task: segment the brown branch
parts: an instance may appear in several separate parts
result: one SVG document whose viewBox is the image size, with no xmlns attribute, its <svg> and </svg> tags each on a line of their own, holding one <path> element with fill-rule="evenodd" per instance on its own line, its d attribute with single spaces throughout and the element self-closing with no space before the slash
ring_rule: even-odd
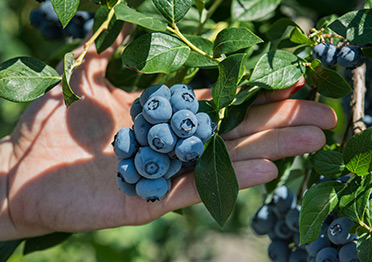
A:
<svg viewBox="0 0 372 262">
<path fill-rule="evenodd" d="M 353 130 L 354 134 L 358 133 L 366 129 L 366 126 L 363 120 L 364 118 L 364 107 L 366 87 L 365 80 L 366 67 L 364 63 L 363 65 L 352 70 L 353 91 L 351 103 L 352 109 L 352 116 Z"/>
</svg>

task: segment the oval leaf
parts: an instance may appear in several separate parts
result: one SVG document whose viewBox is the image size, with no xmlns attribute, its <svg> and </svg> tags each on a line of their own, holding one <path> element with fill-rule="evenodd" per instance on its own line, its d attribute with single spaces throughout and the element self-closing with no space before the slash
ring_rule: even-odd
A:
<svg viewBox="0 0 372 262">
<path fill-rule="evenodd" d="M 365 262 L 372 261 L 372 239 L 370 234 L 368 234 L 362 237 L 357 240 L 357 245 L 358 257 L 361 262 Z"/>
<path fill-rule="evenodd" d="M 24 102 L 31 101 L 45 94 L 49 90 L 58 84 L 61 80 L 61 78 L 57 72 L 51 67 L 36 59 L 27 57 L 18 57 L 6 61 L 0 65 L 0 97 L 16 102 Z"/>
<path fill-rule="evenodd" d="M 265 17 L 275 10 L 280 4 L 281 0 L 233 0 L 232 3 L 231 16 L 233 20 L 244 21 L 254 21 Z"/>
<path fill-rule="evenodd" d="M 74 102 L 80 99 L 81 98 L 76 95 L 75 95 L 70 86 L 69 82 L 76 62 L 74 58 L 74 54 L 72 53 L 66 53 L 65 57 L 64 58 L 64 72 L 62 80 L 62 88 L 64 97 L 65 105 L 68 107 Z"/>
<path fill-rule="evenodd" d="M 271 90 L 282 89 L 287 88 L 295 84 L 304 74 L 306 69 L 302 61 L 295 55 L 289 52 L 281 50 L 274 50 L 276 51 L 271 51 L 263 55 L 257 63 L 249 80 L 249 84 L 259 86 Z"/>
<path fill-rule="evenodd" d="M 313 167 L 317 173 L 326 177 L 333 178 L 337 178 L 344 175 L 343 172 L 345 170 L 345 166 L 343 160 L 343 154 L 339 152 L 335 151 L 318 151 L 318 152 L 311 156 L 310 161 Z"/>
<path fill-rule="evenodd" d="M 124 65 L 144 73 L 168 73 L 173 72 L 181 68 L 186 61 L 190 53 L 190 48 L 178 39 L 170 35 L 163 33 L 150 33 L 142 36 L 132 42 L 127 46 L 122 55 Z"/>
<path fill-rule="evenodd" d="M 176 23 L 184 17 L 191 7 L 193 3 L 193 0 L 153 0 L 153 2 L 156 7 L 160 12 L 171 24 L 175 24 Z"/>
<path fill-rule="evenodd" d="M 198 161 L 194 170 L 196 186 L 201 199 L 208 210 L 217 223 L 218 223 L 222 228 L 229 216 L 230 216 L 235 204 L 239 189 L 236 177 L 227 149 L 223 140 L 223 139 L 217 134 L 211 138 L 207 144 L 204 152 Z"/>
<path fill-rule="evenodd" d="M 292 31 L 290 37 L 290 41 L 295 42 L 293 43 L 301 44 L 312 45 L 315 43 L 305 35 L 300 29 L 301 28 L 295 27 Z"/>
<path fill-rule="evenodd" d="M 79 6 L 80 1 L 78 0 L 51 0 L 54 9 L 57 15 L 61 22 L 63 27 L 66 27 L 77 11 Z"/>
</svg>

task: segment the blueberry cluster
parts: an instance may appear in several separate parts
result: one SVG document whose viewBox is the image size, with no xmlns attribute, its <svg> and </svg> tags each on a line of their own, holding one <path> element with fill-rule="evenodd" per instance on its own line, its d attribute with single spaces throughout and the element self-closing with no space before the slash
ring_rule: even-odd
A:
<svg viewBox="0 0 372 262">
<path fill-rule="evenodd" d="M 319 43 L 314 47 L 313 52 L 313 57 L 321 61 L 322 65 L 325 67 L 332 67 L 338 64 L 343 67 L 348 68 L 355 68 L 362 65 L 365 61 L 365 58 L 359 46 L 349 45 L 344 47 L 340 50 L 335 46 L 331 44 L 327 43 Z"/>
<path fill-rule="evenodd" d="M 51 40 L 56 40 L 61 39 L 66 36 L 74 38 L 84 38 L 87 33 L 92 29 L 93 25 L 93 15 L 85 11 L 77 11 L 75 15 L 67 26 L 67 27 L 63 29 L 62 25 L 57 15 L 54 10 L 51 1 L 46 1 L 41 4 L 39 9 L 32 10 L 30 14 L 30 20 L 32 25 L 40 30 L 42 34 L 46 39 Z"/>
<path fill-rule="evenodd" d="M 321 233 L 316 241 L 303 245 L 299 245 L 300 238 L 299 231 L 299 215 L 301 206 L 297 205 L 297 200 L 293 192 L 283 185 L 274 191 L 271 202 L 260 207 L 254 216 L 251 225 L 255 233 L 259 235 L 268 235 L 272 241 L 268 248 L 268 252 L 269 256 L 273 262 L 359 262 L 356 247 L 356 235 L 348 233 L 355 222 L 345 217 L 338 218 L 333 212 L 328 216 L 322 227 Z"/>
<path fill-rule="evenodd" d="M 208 114 L 199 111 L 199 104 L 192 89 L 188 85 L 177 84 L 169 88 L 165 85 L 155 85 L 148 88 L 134 101 L 130 110 L 131 117 L 134 123 L 132 129 L 126 128 L 119 130 L 114 139 L 113 145 L 115 154 L 119 160 L 117 181 L 121 190 L 129 196 L 138 196 L 149 201 L 160 200 L 165 197 L 170 189 L 171 184 L 170 179 L 178 173 L 183 165 L 192 165 L 203 152 L 205 144 L 213 134 L 212 122 Z"/>
</svg>

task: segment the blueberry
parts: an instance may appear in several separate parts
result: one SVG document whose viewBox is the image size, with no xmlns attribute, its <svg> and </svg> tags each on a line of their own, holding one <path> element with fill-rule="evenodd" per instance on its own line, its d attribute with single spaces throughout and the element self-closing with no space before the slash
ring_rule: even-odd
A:
<svg viewBox="0 0 372 262">
<path fill-rule="evenodd" d="M 320 43 L 315 46 L 313 50 L 313 54 L 314 58 L 320 60 L 321 62 L 324 67 L 331 67 L 337 64 L 337 47 L 328 43 Z"/>
<path fill-rule="evenodd" d="M 189 110 L 195 114 L 198 110 L 199 108 L 199 104 L 193 92 L 186 90 L 178 90 L 173 93 L 171 97 L 170 102 L 172 106 L 173 112 L 176 112 L 180 110 L 185 109 Z"/>
<path fill-rule="evenodd" d="M 288 227 L 285 222 L 283 218 L 281 219 L 279 219 L 274 226 L 274 230 L 275 234 L 279 239 L 286 240 L 290 239 L 292 237 L 293 233 Z"/>
<path fill-rule="evenodd" d="M 40 7 L 40 11 L 41 11 L 43 16 L 47 22 L 55 22 L 59 21 L 59 19 L 55 11 L 54 10 L 52 3 L 50 1 L 46 1 L 42 3 Z"/>
<path fill-rule="evenodd" d="M 170 184 L 163 178 L 162 177 L 155 179 L 151 179 L 141 178 L 139 182 L 136 185 L 136 191 L 137 195 L 146 200 L 154 202 L 154 201 L 163 199 L 167 194 L 169 192 Z"/>
<path fill-rule="evenodd" d="M 198 126 L 196 131 L 195 136 L 199 137 L 202 141 L 204 143 L 206 143 L 212 135 L 213 132 L 211 119 L 207 113 L 201 112 L 202 113 L 197 113 L 196 116 L 198 122 Z"/>
<path fill-rule="evenodd" d="M 42 14 L 41 10 L 32 10 L 30 14 L 30 21 L 33 26 L 39 28 L 41 25 L 43 20 L 42 19 Z"/>
<path fill-rule="evenodd" d="M 135 184 L 130 184 L 124 181 L 124 180 L 119 174 L 117 177 L 117 183 L 119 187 L 119 189 L 127 195 L 132 197 L 137 196 L 137 194 L 135 188 Z"/>
<path fill-rule="evenodd" d="M 199 138 L 195 136 L 191 136 L 191 137 L 185 139 L 181 139 L 177 142 L 175 150 L 175 152 L 180 161 L 187 162 L 192 161 L 196 159 L 202 154 L 204 150 L 204 146 L 202 142 Z"/>
<path fill-rule="evenodd" d="M 166 98 L 159 96 L 153 96 L 144 104 L 143 111 L 143 115 L 148 122 L 152 124 L 165 123 L 172 117 L 172 108 L 170 103 Z"/>
<path fill-rule="evenodd" d="M 176 91 L 180 90 L 185 91 L 189 91 L 193 93 L 194 94 L 193 90 L 190 86 L 183 84 L 176 84 L 172 86 L 171 85 L 170 89 L 172 96 Z"/>
<path fill-rule="evenodd" d="M 140 102 L 140 100 L 141 99 L 137 98 L 133 101 L 131 108 L 130 109 L 130 114 L 133 121 L 136 117 L 136 116 L 142 112 L 143 108 Z"/>
<path fill-rule="evenodd" d="M 163 123 L 162 124 L 158 124 L 153 126 L 148 132 L 148 143 L 152 149 L 158 152 L 163 153 L 167 153 L 171 152 L 174 148 L 176 144 L 178 139 L 177 137 L 172 130 L 169 124 Z"/>
<path fill-rule="evenodd" d="M 356 247 L 356 242 L 354 241 L 347 244 L 343 245 L 339 251 L 339 256 L 340 262 L 359 262 L 358 253 Z"/>
<path fill-rule="evenodd" d="M 338 250 L 334 248 L 330 247 L 327 247 L 322 249 L 317 253 L 315 262 L 339 262 L 337 255 L 338 255 Z"/>
<path fill-rule="evenodd" d="M 191 111 L 184 109 L 185 110 L 176 111 L 178 112 L 174 113 L 171 119 L 171 126 L 174 132 L 178 137 L 182 138 L 186 138 L 191 136 L 195 133 L 197 129 L 198 123 L 196 116 Z"/>
<path fill-rule="evenodd" d="M 277 220 L 277 218 L 272 206 L 268 205 L 262 205 L 257 211 L 253 217 L 251 224 L 251 226 L 255 233 L 259 235 L 264 235 L 269 233 L 273 228 Z"/>
<path fill-rule="evenodd" d="M 280 215 L 285 215 L 288 210 L 295 204 L 296 200 L 294 193 L 285 186 L 281 186 L 277 188 L 276 188 L 273 194 L 272 201 L 272 203 L 275 209 L 278 213 Z"/>
<path fill-rule="evenodd" d="M 49 40 L 57 40 L 62 38 L 63 37 L 63 33 L 62 28 L 55 25 L 51 25 L 47 23 L 42 23 L 40 26 L 40 31 L 44 38 L 48 39 Z"/>
<path fill-rule="evenodd" d="M 153 150 L 149 147 L 141 147 L 138 151 L 135 157 L 134 163 L 136 168 L 140 175 L 146 178 L 151 179 L 156 179 L 164 175 L 168 171 L 170 164 L 170 160 L 166 154 L 159 153 Z"/>
<path fill-rule="evenodd" d="M 337 63 L 341 66 L 347 68 L 354 68 L 360 66 L 365 62 L 365 58 L 361 50 L 358 46 L 349 45 L 341 49 L 341 50 L 337 56 Z"/>
<path fill-rule="evenodd" d="M 301 249 L 297 249 L 291 253 L 289 257 L 289 262 L 307 262 L 307 258 L 308 256 L 307 252 Z"/>
<path fill-rule="evenodd" d="M 294 208 L 290 209 L 285 216 L 285 222 L 289 229 L 290 229 L 295 232 L 298 232 L 299 230 L 299 217 L 301 205 L 300 207 L 299 205 Z"/>
<path fill-rule="evenodd" d="M 147 140 L 148 133 L 150 129 L 153 126 L 148 122 L 147 122 L 143 115 L 143 113 L 139 113 L 135 118 L 133 128 L 135 136 L 139 144 L 143 146 L 148 146 L 148 138 Z"/>
<path fill-rule="evenodd" d="M 130 159 L 123 159 L 119 161 L 117 166 L 118 172 L 120 175 L 125 181 L 126 182 L 130 184 L 134 184 L 138 182 L 141 177 L 137 171 L 135 167 L 133 158 L 128 158 Z"/>
<path fill-rule="evenodd" d="M 327 231 L 327 235 L 330 241 L 334 244 L 338 245 L 342 245 L 352 241 L 355 239 L 355 235 L 350 234 L 349 232 L 354 223 L 353 221 L 346 217 L 342 217 L 333 221 L 329 226 Z"/>
<path fill-rule="evenodd" d="M 121 128 L 115 136 L 115 138 L 113 144 L 114 147 L 114 151 L 118 159 L 124 159 L 131 158 L 135 153 L 138 149 L 138 144 L 135 138 L 134 132 L 129 128 Z"/>
<path fill-rule="evenodd" d="M 290 250 L 286 241 L 280 240 L 275 240 L 271 242 L 268 248 L 268 253 L 270 258 L 275 262 L 288 262 L 288 259 L 291 251 Z"/>
<path fill-rule="evenodd" d="M 328 239 L 327 235 L 321 233 L 319 237 L 314 241 L 307 244 L 306 246 L 306 250 L 310 256 L 311 256 L 315 257 L 318 252 L 322 249 L 328 247 L 330 247 L 330 242 Z"/>
<path fill-rule="evenodd" d="M 180 170 L 182 166 L 182 161 L 181 161 L 177 159 L 173 159 L 171 160 L 170 161 L 170 166 L 166 174 L 163 176 L 165 179 L 169 179 L 176 175 Z"/>
<path fill-rule="evenodd" d="M 143 107 L 147 100 L 154 96 L 160 96 L 165 98 L 169 101 L 171 97 L 171 93 L 169 89 L 166 85 L 158 84 L 156 85 L 150 86 L 150 87 L 143 91 L 143 92 L 140 97 L 140 102 Z"/>
<path fill-rule="evenodd" d="M 307 261 L 308 262 L 316 262 L 316 257 L 310 256 L 308 256 Z"/>
</svg>

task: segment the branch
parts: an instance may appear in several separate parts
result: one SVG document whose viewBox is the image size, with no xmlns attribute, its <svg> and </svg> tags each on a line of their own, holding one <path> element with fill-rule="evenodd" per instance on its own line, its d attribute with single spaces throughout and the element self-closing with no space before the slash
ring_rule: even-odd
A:
<svg viewBox="0 0 372 262">
<path fill-rule="evenodd" d="M 353 130 L 354 134 L 358 133 L 366 129 L 366 125 L 363 121 L 364 117 L 364 107 L 366 87 L 365 83 L 365 79 L 366 67 L 364 63 L 363 65 L 352 70 L 353 91 L 351 104 L 352 108 L 352 116 Z"/>
</svg>

